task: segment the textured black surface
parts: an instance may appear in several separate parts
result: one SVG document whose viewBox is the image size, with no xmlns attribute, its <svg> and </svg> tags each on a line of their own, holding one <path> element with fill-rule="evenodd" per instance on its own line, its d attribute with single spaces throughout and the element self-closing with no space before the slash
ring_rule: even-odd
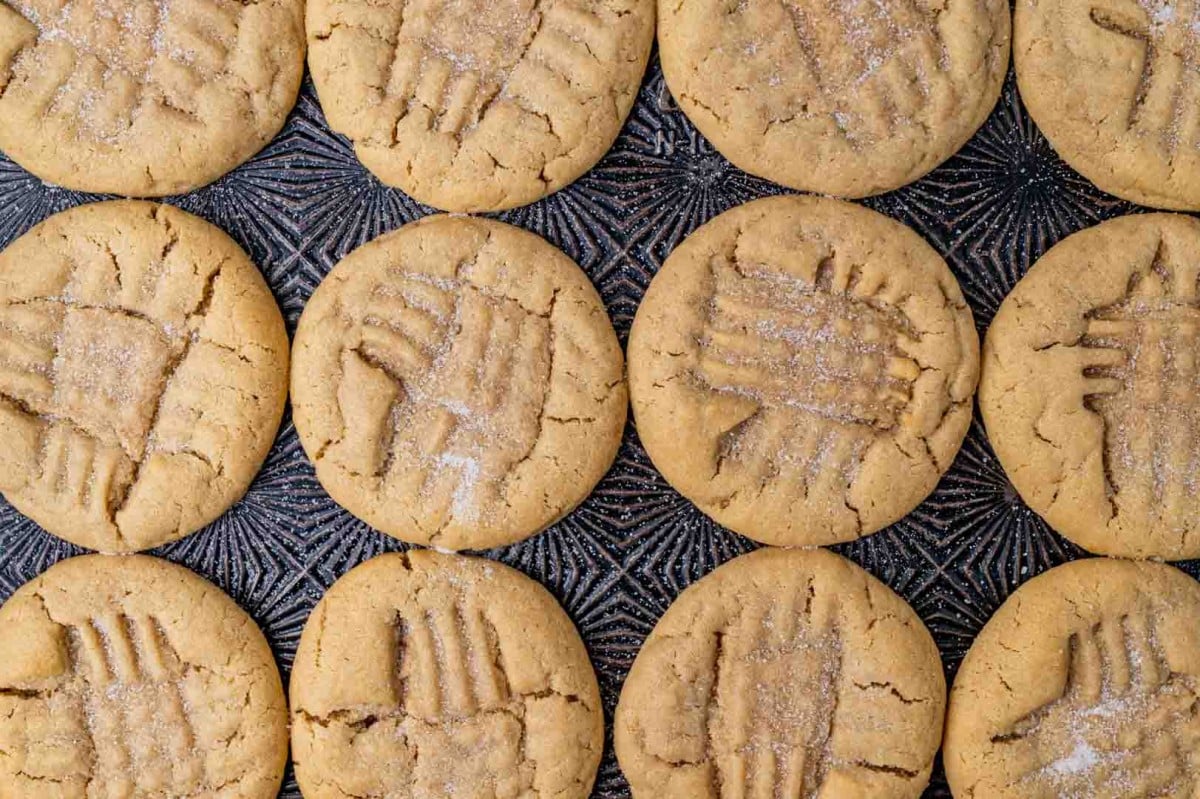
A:
<svg viewBox="0 0 1200 799">
<path fill-rule="evenodd" d="M 623 679 L 644 638 L 679 590 L 753 544 L 713 524 L 664 484 L 630 430 L 614 468 L 582 507 L 549 531 L 522 544 L 485 553 L 524 571 L 556 592 L 579 627 L 594 659 L 610 718 Z M 544 201 L 499 217 L 543 235 L 579 262 L 600 288 L 623 342 L 640 298 L 659 265 L 684 236 L 717 214 L 735 205 L 782 189 L 732 168 L 692 127 L 672 102 L 656 63 L 648 74 L 638 105 L 613 151 L 578 183 Z M 989 121 L 960 154 L 922 181 L 866 204 L 914 227 L 949 261 L 970 300 L 981 332 L 1017 279 L 1044 250 L 1069 233 L 1134 208 L 1102 193 L 1061 163 L 1021 107 L 1012 78 Z M 1007 595 L 1024 580 L 1079 554 L 1022 504 L 994 459 L 978 422 L 953 467 L 932 497 L 907 519 L 876 535 L 839 549 L 905 596 L 933 631 L 951 677 L 974 635 Z M 292 328 L 307 298 L 333 263 L 356 246 L 431 211 L 396 191 L 383 187 L 358 164 L 347 141 L 331 133 L 308 84 L 283 133 L 259 156 L 215 184 L 171 201 L 214 222 L 239 241 L 263 269 Z M 288 422 L 247 497 L 208 529 L 154 553 L 191 567 L 228 591 L 264 627 L 286 675 L 306 616 L 325 589 L 354 565 L 398 543 L 368 528 L 335 505 L 320 488 Z M 53 538 L 0 501 L 0 599 L 76 548 Z M 98 198 L 47 186 L 0 156 L 0 247 L 55 211 Z M 612 799 L 629 795 L 609 749 L 594 796 Z M 950 796 L 939 776 L 926 796 Z M 282 796 L 299 796 L 290 780 Z"/>
</svg>

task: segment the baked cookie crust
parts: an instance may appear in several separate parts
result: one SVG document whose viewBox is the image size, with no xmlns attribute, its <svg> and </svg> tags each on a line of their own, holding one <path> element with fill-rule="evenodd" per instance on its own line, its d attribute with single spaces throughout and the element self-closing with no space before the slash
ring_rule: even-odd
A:
<svg viewBox="0 0 1200 799">
<path fill-rule="evenodd" d="M 334 268 L 308 302 L 296 334 L 292 393 L 296 428 L 322 484 L 337 502 L 375 527 L 405 541 L 448 549 L 480 549 L 520 541 L 559 520 L 584 500 L 612 464 L 620 444 L 628 406 L 621 350 L 601 299 L 581 269 L 562 253 L 535 235 L 495 221 L 439 215 L 414 223 L 356 249 Z"/>
<path fill-rule="evenodd" d="M 830 3 L 819 0 L 671 0 L 659 3 L 659 50 L 668 87 L 689 119 L 733 164 L 752 174 L 798 190 L 855 198 L 886 192 L 916 180 L 950 157 L 974 134 L 996 104 L 1008 68 L 1011 11 L 1005 0 L 852 0 Z"/>
<path fill-rule="evenodd" d="M 609 150 L 635 101 L 654 37 L 654 0 L 310 0 L 307 19 L 311 71 L 330 127 L 352 140 L 359 158 L 380 180 L 437 209 L 459 212 L 497 211 L 531 203 L 574 182 Z"/>
<path fill-rule="evenodd" d="M 954 458 L 969 426 L 978 371 L 978 339 L 969 309 L 948 266 L 915 232 L 873 211 L 836 200 L 810 197 L 781 197 L 755 201 L 725 213 L 693 233 L 670 256 L 652 282 L 634 321 L 629 347 L 630 387 L 639 435 L 652 461 L 674 487 L 720 524 L 764 543 L 787 546 L 825 545 L 859 538 L 897 521 L 927 497 Z"/>
<path fill-rule="evenodd" d="M 79 545 L 108 552 L 127 552 L 151 548 L 182 537 L 214 521 L 245 494 L 275 440 L 287 394 L 288 340 L 279 308 L 258 269 L 232 239 L 208 222 L 169 206 L 137 201 L 114 201 L 81 206 L 49 217 L 0 253 L 0 490 L 11 504 L 50 532 Z"/>
<path fill-rule="evenodd" d="M 192 190 L 213 181 L 253 156 L 279 132 L 296 101 L 304 68 L 303 0 L 154 0 L 6 0 L 0 3 L 0 150 L 40 178 L 74 190 L 138 197 L 158 197 Z"/>
<path fill-rule="evenodd" d="M 615 751 L 637 799 L 719 799 L 726 796 L 867 797 L 874 799 L 917 799 L 927 784 L 941 736 L 946 690 L 938 649 L 917 615 L 899 596 L 851 562 L 828 551 L 764 549 L 729 562 L 684 591 L 651 632 L 624 685 L 615 720 Z"/>
</svg>

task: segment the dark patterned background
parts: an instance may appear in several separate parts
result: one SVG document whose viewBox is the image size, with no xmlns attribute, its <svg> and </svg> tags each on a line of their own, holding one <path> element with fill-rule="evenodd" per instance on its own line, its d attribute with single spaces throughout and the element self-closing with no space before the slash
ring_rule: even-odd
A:
<svg viewBox="0 0 1200 799">
<path fill-rule="evenodd" d="M 522 544 L 485 553 L 539 579 L 559 597 L 580 629 L 596 666 L 610 719 L 621 684 L 646 634 L 684 586 L 755 545 L 713 524 L 665 484 L 630 429 L 615 467 L 583 506 L 554 528 Z M 643 291 L 666 256 L 690 231 L 731 206 L 781 190 L 732 167 L 692 127 L 671 100 L 655 60 L 626 129 L 605 159 L 576 184 L 542 202 L 498 216 L 506 221 L 536 231 L 567 252 L 589 273 L 605 299 L 623 342 Z M 1064 235 L 1135 208 L 1100 192 L 1061 163 L 1025 113 L 1011 77 L 990 120 L 962 152 L 923 181 L 865 203 L 915 228 L 947 259 L 961 282 L 982 332 L 1005 295 L 1033 260 Z M 908 518 L 878 534 L 839 549 L 906 597 L 933 631 L 951 678 L 973 637 L 998 605 L 1024 580 L 1080 554 L 1021 503 L 991 453 L 980 424 L 975 423 L 958 459 L 933 496 Z M 346 140 L 330 132 L 309 83 L 281 135 L 256 158 L 214 184 L 170 201 L 215 223 L 241 243 L 265 272 L 292 328 L 307 298 L 334 262 L 358 245 L 431 211 L 376 181 L 360 166 Z M 249 495 L 209 528 L 155 553 L 193 568 L 229 592 L 263 627 L 286 675 L 306 616 L 325 589 L 352 566 L 398 543 L 370 529 L 336 506 L 320 488 L 287 421 Z M 46 185 L 0 156 L 0 247 L 56 211 L 98 198 Z M 48 535 L 0 501 L 0 598 L 77 549 Z M 593 795 L 606 799 L 629 796 L 610 748 Z M 940 775 L 925 796 L 950 796 Z M 290 778 L 281 796 L 300 796 Z"/>
</svg>

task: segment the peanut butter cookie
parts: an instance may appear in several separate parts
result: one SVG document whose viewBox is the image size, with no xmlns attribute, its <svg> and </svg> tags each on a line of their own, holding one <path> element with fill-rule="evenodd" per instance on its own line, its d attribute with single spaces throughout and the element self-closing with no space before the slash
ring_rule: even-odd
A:
<svg viewBox="0 0 1200 799">
<path fill-rule="evenodd" d="M 1200 646 L 1195 619 L 1200 615 L 1200 586 L 1183 572 L 1162 564 L 1097 559 L 1074 562 L 1037 577 L 1017 590 L 989 621 L 972 646 L 959 671 L 951 695 L 945 743 L 945 767 L 954 796 L 978 799 L 1118 799 L 1195 796 L 1200 782 Z"/>
<path fill-rule="evenodd" d="M 427 797 L 547 797 L 581 799 L 589 796 L 601 757 L 604 725 L 598 686 L 584 646 L 568 617 L 546 590 L 515 570 L 484 560 L 416 551 L 377 557 L 340 578 L 316 608 L 302 635 L 291 683 L 293 747 L 297 778 L 306 799 L 344 799 L 356 796 L 385 796 L 391 799 L 423 799 Z"/>
<path fill-rule="evenodd" d="M 1061 157 L 1104 191 L 1134 202 L 1165 209 L 1200 210 L 1200 4 L 1170 0 L 1016 0 L 1014 58 L 1021 96 L 1032 117 Z"/>
<path fill-rule="evenodd" d="M 219 517 L 245 493 L 271 447 L 282 415 L 287 386 L 288 342 L 281 315 L 262 276 L 235 242 L 209 223 L 169 206 L 133 201 L 117 201 L 82 206 L 50 217 L 0 253 L 0 491 L 18 509 L 52 533 L 80 545 L 113 553 L 147 549 L 189 534 Z"/>
<path fill-rule="evenodd" d="M 93 797 L 201 797 L 208 799 L 275 799 L 281 786 L 287 755 L 287 712 L 281 681 L 266 640 L 251 618 L 217 588 L 184 568 L 146 556 L 119 557 L 90 555 L 61 562 L 16 592 L 0 609 L 0 796 L 81 799 Z"/>
<path fill-rule="evenodd" d="M 674 0 L 658 4 L 660 54 L 666 81 L 684 113 L 724 156 L 743 170 L 796 189 L 859 198 L 891 190 L 918 179 L 955 153 L 983 123 L 998 99 L 1008 65 L 1010 28 L 1009 5 L 1003 0 Z"/>
<path fill-rule="evenodd" d="M 547 528 L 582 502 L 614 461 L 623 430 L 627 405 L 621 350 L 600 298 L 586 276 L 570 259 L 535 235 L 489 220 L 439 215 L 383 236 L 351 253 L 334 268 L 307 304 L 296 335 L 293 382 L 294 420 L 304 448 L 314 462 L 319 480 L 336 501 L 378 529 L 406 541 L 450 549 L 483 548 L 515 542 Z"/>
<path fill-rule="evenodd" d="M 533 202 L 574 182 L 609 150 L 635 101 L 653 40 L 655 0 L 309 0 L 307 21 L 311 69 L 324 111 L 332 128 L 350 138 L 362 163 L 388 185 L 397 186 L 421 202 L 449 211 L 501 210 Z"/>
<path fill-rule="evenodd" d="M 813 797 L 877 799 L 917 799 L 927 784 L 941 737 L 946 689 L 937 647 L 918 617 L 899 596 L 851 562 L 825 550 L 762 550 L 727 563 L 680 594 L 648 638 L 624 685 L 615 720 L 615 751 L 637 799 L 721 799 L 725 797 Z"/>
<path fill-rule="evenodd" d="M 303 0 L 1 0 L 0 5 L 0 150 L 41 178 L 76 190 L 146 197 L 184 192 L 211 182 L 256 154 L 281 128 L 298 95 L 304 62 Z"/>
<path fill-rule="evenodd" d="M 831 199 L 786 197 L 755 201 L 726 213 L 696 231 L 671 255 L 653 281 L 635 319 L 629 345 L 631 396 L 640 437 L 655 465 L 675 488 L 721 524 L 766 544 L 821 545 L 855 539 L 885 527 L 914 509 L 933 489 L 954 458 L 970 423 L 978 366 L 978 337 L 958 284 L 941 258 L 911 230 L 873 211 Z"/>
<path fill-rule="evenodd" d="M 1200 480 L 1200 397 L 1197 393 L 1197 350 L 1200 344 L 1200 221 L 1188 217 L 1156 214 L 1119 218 L 1066 238 L 1043 256 L 1001 305 L 987 336 L 979 401 L 990 439 L 1002 465 L 1024 500 L 1059 532 L 1086 549 L 1101 554 L 1172 559 L 1200 558 L 1200 508 L 1195 499 Z"/>
</svg>

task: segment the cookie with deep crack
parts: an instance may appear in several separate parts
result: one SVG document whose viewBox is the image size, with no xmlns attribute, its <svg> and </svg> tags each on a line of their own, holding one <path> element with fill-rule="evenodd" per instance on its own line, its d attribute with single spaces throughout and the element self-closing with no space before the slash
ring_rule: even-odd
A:
<svg viewBox="0 0 1200 799">
<path fill-rule="evenodd" d="M 673 252 L 652 282 L 635 319 L 629 345 L 630 388 L 639 435 L 655 465 L 675 488 L 722 525 L 767 544 L 822 545 L 854 539 L 885 527 L 915 508 L 933 489 L 954 458 L 970 423 L 978 366 L 978 342 L 970 311 L 948 266 L 915 232 L 873 211 L 835 200 L 809 197 L 782 197 L 756 201 L 727 212 L 696 231 Z"/>
<path fill-rule="evenodd" d="M 21 588 L 0 609 L 0 797 L 221 797 L 225 799 L 273 799 L 278 793 L 287 759 L 287 710 L 280 677 L 267 642 L 253 620 L 219 589 L 182 567 L 150 557 L 92 555 L 65 560 Z"/>
<path fill-rule="evenodd" d="M 1200 402 L 1196 390 L 1200 336 L 1200 268 L 1193 254 L 1200 248 L 1200 221 L 1182 216 L 1155 214 L 1119 218 L 1070 236 L 1043 255 L 1002 304 L 987 335 L 979 402 L 992 446 L 1021 497 L 1065 537 L 1098 554 L 1175 559 L 1200 557 L 1200 508 L 1194 500 L 1200 480 Z"/>
<path fill-rule="evenodd" d="M 287 387 L 288 343 L 280 311 L 259 271 L 233 240 L 208 222 L 169 206 L 131 200 L 85 205 L 50 217 L 0 253 L 0 490 L 15 507 L 50 532 L 82 546 L 116 553 L 147 549 L 192 533 L 217 518 L 242 497 L 265 459 L 281 420 Z"/>
<path fill-rule="evenodd" d="M 589 795 L 602 754 L 603 718 L 597 682 L 583 644 L 569 618 L 544 588 L 511 568 L 482 559 L 417 551 L 376 557 L 342 577 L 318 604 L 302 635 L 291 680 L 292 740 L 297 779 L 306 799 L 342 799 L 349 796 L 427 797 L 532 796 L 584 799 Z"/>
<path fill-rule="evenodd" d="M 574 182 L 609 150 L 634 103 L 647 62 L 654 32 L 654 0 L 309 0 L 307 18 L 310 65 L 322 107 L 332 128 L 350 138 L 362 163 L 386 184 L 398 187 L 421 202 L 448 211 L 476 212 L 507 209 L 533 202 Z"/>
<path fill-rule="evenodd" d="M 941 736 L 946 690 L 938 650 L 920 619 L 899 596 L 848 560 L 827 551 L 766 549 L 732 560 L 684 591 L 668 610 L 644 644 L 625 683 L 615 717 L 615 751 L 636 799 L 719 799 L 732 796 L 857 797 L 876 799 L 917 799 L 927 784 Z"/>
<path fill-rule="evenodd" d="M 1064 161 L 1102 189 L 1126 200 L 1164 209 L 1200 210 L 1200 4 L 1170 0 L 1016 0 L 1014 23 L 1014 59 L 1021 97 L 1038 126 Z"/>
<path fill-rule="evenodd" d="M 515 542 L 543 530 L 581 503 L 612 464 L 621 441 L 627 406 L 621 350 L 601 299 L 585 275 L 568 257 L 535 235 L 495 221 L 436 215 L 379 238 L 352 252 L 331 271 L 306 306 L 296 335 L 292 392 L 296 428 L 322 484 L 336 501 L 375 527 L 402 540 L 449 549 L 480 549 Z"/>
<path fill-rule="evenodd" d="M 303 0 L 154 0 L 5 0 L 0 3 L 0 150 L 42 179 L 77 190 L 144 197 L 181 193 L 211 182 L 256 154 L 281 128 L 298 95 L 304 64 Z"/>
<path fill-rule="evenodd" d="M 666 82 L 683 112 L 723 155 L 743 170 L 795 189 L 847 197 L 862 197 L 889 191 L 919 178 L 954 154 L 982 124 L 997 101 L 1007 69 L 1010 43 L 1009 4 L 1001 0 L 682 0 L 658 3 L 659 47 Z"/>
<path fill-rule="evenodd" d="M 1200 585 L 1181 571 L 1167 565 L 1092 558 L 1055 568 L 1020 587 L 983 628 L 960 667 L 951 695 L 945 743 L 945 767 L 954 796 L 981 799 L 1056 799 L 1060 797 L 1192 797 L 1200 784 L 1200 643 L 1195 620 L 1200 612 Z"/>
</svg>

